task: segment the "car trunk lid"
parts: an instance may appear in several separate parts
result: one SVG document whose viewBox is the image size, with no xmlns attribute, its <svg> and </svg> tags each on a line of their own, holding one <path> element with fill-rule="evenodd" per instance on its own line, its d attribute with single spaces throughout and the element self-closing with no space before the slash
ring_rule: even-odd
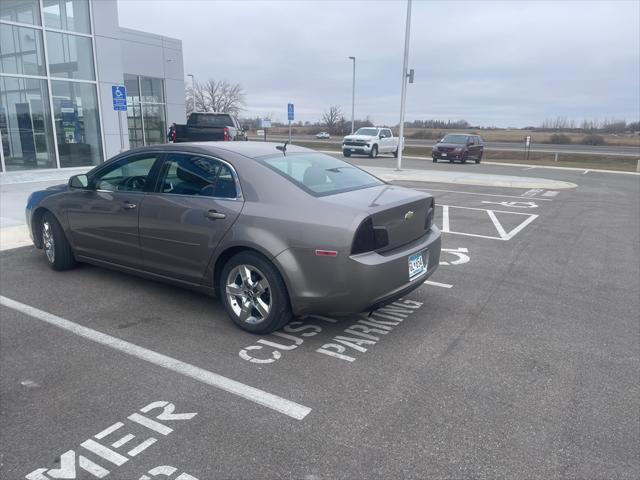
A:
<svg viewBox="0 0 640 480">
<path fill-rule="evenodd" d="M 380 253 L 397 248 L 409 243 L 423 236 L 430 227 L 430 222 L 426 222 L 429 209 L 433 209 L 433 198 L 429 194 L 406 188 L 392 185 L 381 185 L 373 187 L 351 191 L 323 198 L 324 200 L 351 206 L 356 209 L 367 212 L 374 229 L 386 231 L 387 244 L 376 248 Z"/>
</svg>

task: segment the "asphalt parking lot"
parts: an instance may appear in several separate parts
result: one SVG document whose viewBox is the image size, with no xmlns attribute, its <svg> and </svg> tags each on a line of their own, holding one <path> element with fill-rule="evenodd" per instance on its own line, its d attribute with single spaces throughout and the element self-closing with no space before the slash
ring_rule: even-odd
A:
<svg viewBox="0 0 640 480">
<path fill-rule="evenodd" d="M 578 185 L 573 189 L 519 188 L 402 181 L 404 185 L 434 193 L 438 207 L 436 223 L 444 230 L 441 266 L 421 289 L 370 316 L 303 318 L 270 336 L 255 336 L 233 327 L 217 300 L 192 292 L 87 265 L 62 273 L 50 271 L 41 251 L 26 247 L 0 252 L 1 470 L 3 479 L 77 478 L 203 480 L 239 478 L 353 479 L 358 478 L 559 478 L 603 479 L 640 477 L 640 325 L 640 184 L 638 176 L 486 165 L 450 165 L 406 159 L 405 166 L 435 171 L 446 169 L 568 181 Z M 393 166 L 394 159 L 352 159 L 357 164 Z"/>
</svg>

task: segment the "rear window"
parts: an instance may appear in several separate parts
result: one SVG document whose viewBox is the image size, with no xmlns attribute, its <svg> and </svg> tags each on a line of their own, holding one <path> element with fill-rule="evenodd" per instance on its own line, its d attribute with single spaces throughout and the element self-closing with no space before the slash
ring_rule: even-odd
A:
<svg viewBox="0 0 640 480">
<path fill-rule="evenodd" d="M 322 196 L 384 184 L 381 180 L 350 164 L 333 157 L 318 153 L 303 153 L 299 154 L 278 155 L 261 158 L 263 163 L 280 174 L 313 195 Z"/>
<path fill-rule="evenodd" d="M 444 137 L 441 142 L 444 143 L 465 144 L 467 143 L 468 137 L 467 135 L 455 135 L 449 134 Z"/>
<path fill-rule="evenodd" d="M 211 115 L 193 114 L 189 119 L 189 124 L 193 125 L 202 126 L 215 127 L 234 126 L 233 121 L 229 115 Z"/>
</svg>

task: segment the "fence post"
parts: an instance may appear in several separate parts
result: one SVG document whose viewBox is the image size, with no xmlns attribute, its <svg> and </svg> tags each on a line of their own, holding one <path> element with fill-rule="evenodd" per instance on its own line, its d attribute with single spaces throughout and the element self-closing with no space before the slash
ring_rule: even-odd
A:
<svg viewBox="0 0 640 480">
<path fill-rule="evenodd" d="M 555 162 L 558 162 L 558 152 L 555 152 Z"/>
<path fill-rule="evenodd" d="M 637 162 L 637 166 L 636 171 L 639 172 L 640 172 L 640 158 Z"/>
</svg>

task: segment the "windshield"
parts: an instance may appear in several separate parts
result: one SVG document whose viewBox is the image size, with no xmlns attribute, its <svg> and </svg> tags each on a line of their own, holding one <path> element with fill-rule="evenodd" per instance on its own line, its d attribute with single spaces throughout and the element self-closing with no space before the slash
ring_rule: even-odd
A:
<svg viewBox="0 0 640 480">
<path fill-rule="evenodd" d="M 374 128 L 359 128 L 355 133 L 356 135 L 375 136 L 377 135 L 378 131 L 378 129 Z"/>
<path fill-rule="evenodd" d="M 212 127 L 216 127 L 233 126 L 232 118 L 228 115 L 218 115 L 196 114 L 192 114 L 189 119 L 189 123 L 192 125 Z"/>
<path fill-rule="evenodd" d="M 447 135 L 442 139 L 441 143 L 465 144 L 467 143 L 467 140 L 468 136 L 466 135 Z"/>
<path fill-rule="evenodd" d="M 262 162 L 308 192 L 317 196 L 321 196 L 383 184 L 381 180 L 350 164 L 328 155 L 317 153 L 302 153 L 298 154 L 279 155 L 263 158 Z"/>
</svg>

